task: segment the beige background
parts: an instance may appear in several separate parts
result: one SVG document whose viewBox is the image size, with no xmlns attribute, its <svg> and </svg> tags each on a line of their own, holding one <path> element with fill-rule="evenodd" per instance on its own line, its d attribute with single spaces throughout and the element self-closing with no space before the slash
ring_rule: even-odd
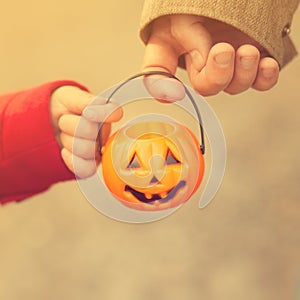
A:
<svg viewBox="0 0 300 300">
<path fill-rule="evenodd" d="M 124 299 L 128 300 L 153 299 L 234 299 L 276 300 L 296 299 L 296 285 L 300 286 L 300 191 L 299 182 L 300 168 L 299 149 L 300 112 L 299 95 L 300 61 L 298 57 L 282 71 L 279 84 L 271 91 L 264 93 L 250 91 L 233 97 L 222 94 L 208 99 L 220 119 L 226 136 L 228 151 L 228 162 L 223 184 L 213 202 L 203 210 L 197 209 L 197 199 L 192 199 L 172 216 L 161 221 L 144 225 L 131 225 L 114 221 L 97 212 L 83 196 L 75 182 L 57 184 L 48 191 L 19 204 L 11 204 L 0 208 L 0 299 L 10 300 L 65 299 L 79 300 L 86 299 Z M 96 93 L 139 71 L 143 54 L 143 47 L 137 37 L 137 31 L 142 2 L 138 0 L 122 1 L 63 1 L 11 0 L 0 6 L 0 93 L 37 85 L 46 81 L 64 78 L 71 78 L 83 83 Z M 297 11 L 291 35 L 300 49 L 300 11 Z"/>
</svg>

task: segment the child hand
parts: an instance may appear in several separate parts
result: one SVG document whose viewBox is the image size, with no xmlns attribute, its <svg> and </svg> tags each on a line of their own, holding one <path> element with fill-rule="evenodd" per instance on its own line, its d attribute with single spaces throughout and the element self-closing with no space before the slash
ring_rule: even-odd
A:
<svg viewBox="0 0 300 300">
<path fill-rule="evenodd" d="M 263 91 L 272 88 L 277 82 L 279 75 L 279 67 L 275 59 L 268 57 L 268 53 L 257 43 L 244 33 L 229 25 L 218 21 L 193 15 L 173 15 L 160 17 L 153 22 L 152 29 L 149 40 L 146 46 L 143 68 L 143 71 L 157 70 L 170 72 L 174 74 L 178 66 L 178 60 L 183 54 L 187 71 L 192 85 L 196 91 L 205 96 L 214 95 L 222 91 L 232 94 L 237 94 L 246 90 L 251 87 L 257 90 Z M 156 84 L 156 90 L 161 88 Z M 153 95 L 158 91 L 153 90 Z M 146 87 L 151 90 L 151 86 Z"/>
<path fill-rule="evenodd" d="M 98 99 L 92 102 L 92 105 L 88 106 L 95 97 L 95 96 L 74 86 L 62 86 L 54 91 L 51 97 L 50 107 L 52 122 L 55 134 L 58 142 L 61 148 L 61 155 L 67 167 L 80 178 L 85 178 L 92 175 L 96 172 L 95 157 L 98 164 L 100 163 L 100 155 L 97 150 L 96 143 L 96 139 L 99 129 L 99 123 L 105 121 L 102 127 L 102 144 L 105 144 L 110 132 L 110 123 L 118 121 L 122 116 L 122 109 L 112 102 L 106 104 L 106 99 Z M 76 170 L 74 170 L 74 160 L 76 160 Z M 76 129 L 80 120 L 80 128 Z"/>
</svg>

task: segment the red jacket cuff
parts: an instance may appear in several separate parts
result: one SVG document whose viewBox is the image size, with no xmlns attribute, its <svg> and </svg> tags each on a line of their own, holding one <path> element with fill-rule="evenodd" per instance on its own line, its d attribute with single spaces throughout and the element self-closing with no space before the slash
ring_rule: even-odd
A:
<svg viewBox="0 0 300 300">
<path fill-rule="evenodd" d="M 50 114 L 49 102 L 51 94 L 56 88 L 66 85 L 73 85 L 87 91 L 87 88 L 73 81 L 63 80 L 44 84 L 38 87 L 12 94 L 0 96 L 0 200 L 1 204 L 12 201 L 18 201 L 43 191 L 56 182 L 74 179 L 75 177 L 67 168 L 61 158 L 60 149 L 55 137 L 51 121 Z"/>
</svg>

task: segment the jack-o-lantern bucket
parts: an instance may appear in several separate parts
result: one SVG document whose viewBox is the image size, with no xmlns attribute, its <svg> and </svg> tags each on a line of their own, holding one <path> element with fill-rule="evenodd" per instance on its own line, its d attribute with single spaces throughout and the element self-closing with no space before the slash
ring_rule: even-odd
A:
<svg viewBox="0 0 300 300">
<path fill-rule="evenodd" d="M 191 131 L 187 128 L 175 122 L 154 121 L 130 124 L 120 129 L 112 135 L 106 143 L 102 150 L 102 171 L 104 180 L 107 187 L 114 196 L 125 205 L 132 208 L 140 210 L 161 210 L 175 207 L 182 204 L 188 200 L 200 185 L 204 171 L 204 160 L 200 148 L 199 142 Z"/>
<path fill-rule="evenodd" d="M 107 104 L 118 90 L 132 80 L 142 76 L 158 75 L 170 78 L 179 82 L 185 90 L 185 94 L 189 99 L 196 113 L 199 122 L 201 145 L 191 131 L 183 125 L 173 121 L 147 121 L 132 123 L 120 129 L 111 136 L 102 148 L 101 126 L 98 137 L 98 144 L 102 154 L 102 171 L 104 182 L 109 190 L 120 202 L 129 207 L 139 210 L 160 210 L 177 207 L 187 201 L 197 189 L 201 183 L 204 171 L 204 160 L 203 155 L 205 151 L 204 135 L 201 117 L 197 105 L 187 87 L 177 78 L 171 74 L 159 71 L 150 71 L 135 75 L 118 85 L 111 93 L 107 99 Z M 158 97 L 159 101 L 165 99 Z"/>
</svg>

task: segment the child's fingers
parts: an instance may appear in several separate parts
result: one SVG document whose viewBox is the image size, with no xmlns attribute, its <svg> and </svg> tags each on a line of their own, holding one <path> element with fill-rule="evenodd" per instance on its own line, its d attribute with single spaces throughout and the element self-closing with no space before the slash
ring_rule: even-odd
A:
<svg viewBox="0 0 300 300">
<path fill-rule="evenodd" d="M 73 153 L 68 150 L 69 149 L 63 148 L 61 152 L 61 156 L 69 170 L 74 173 L 77 177 L 82 178 L 86 178 L 91 176 L 96 172 L 97 168 L 97 166 L 95 160 L 87 160 L 77 156 L 71 154 Z"/>
<path fill-rule="evenodd" d="M 96 97 L 90 93 L 80 89 L 80 88 L 72 86 L 62 86 L 57 89 L 54 92 L 52 96 L 53 99 L 57 101 L 54 102 L 60 103 L 64 106 L 65 106 L 68 111 L 72 113 L 80 115 L 85 107 Z"/>
<path fill-rule="evenodd" d="M 95 139 L 98 133 L 99 128 L 97 123 L 89 121 L 86 119 L 76 115 L 67 114 L 62 116 L 59 120 L 58 125 L 61 132 L 81 138 L 88 139 Z"/>
<path fill-rule="evenodd" d="M 101 105 L 95 105 L 94 103 L 85 108 L 82 114 L 85 118 L 91 121 L 96 122 L 105 122 L 109 123 L 111 122 L 115 122 L 121 119 L 123 115 L 123 111 L 121 107 L 116 103 L 112 102 L 109 102 L 109 103 Z"/>
<path fill-rule="evenodd" d="M 102 105 L 106 104 L 106 99 L 102 97 L 96 96 L 92 94 L 77 87 L 71 86 L 62 86 L 55 90 L 52 97 L 58 102 L 64 105 L 69 112 L 74 114 L 81 115 L 84 109 L 89 105 Z"/>
<path fill-rule="evenodd" d="M 70 171 L 74 173 L 73 159 L 72 154 L 70 151 L 65 148 L 62 148 L 61 153 L 62 158 L 67 167 Z"/>
<path fill-rule="evenodd" d="M 109 123 L 103 123 L 101 129 L 101 145 L 105 145 L 110 135 L 111 128 L 111 124 Z"/>
<path fill-rule="evenodd" d="M 94 159 L 95 157 L 95 151 L 96 147 L 95 145 L 96 141 L 94 140 L 88 140 L 71 136 L 67 134 L 61 133 L 60 137 L 63 147 L 70 151 L 75 155 L 85 159 Z"/>
</svg>

